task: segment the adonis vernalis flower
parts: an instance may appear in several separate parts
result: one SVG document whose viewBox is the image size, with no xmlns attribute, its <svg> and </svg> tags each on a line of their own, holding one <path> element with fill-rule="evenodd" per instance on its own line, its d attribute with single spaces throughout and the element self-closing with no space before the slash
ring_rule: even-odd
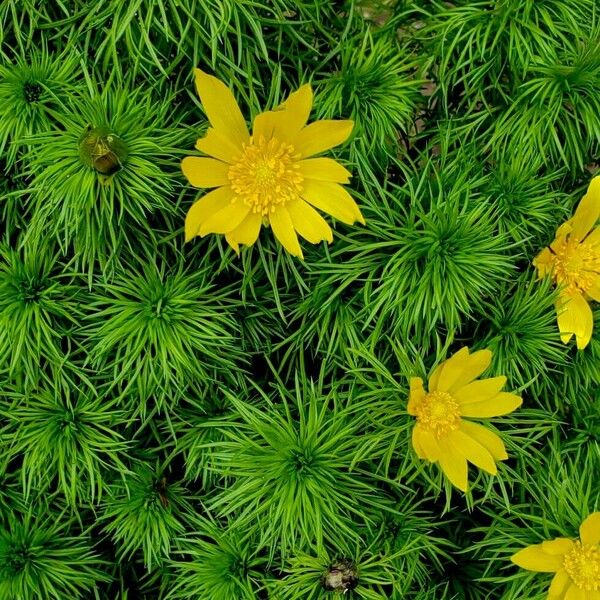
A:
<svg viewBox="0 0 600 600">
<path fill-rule="evenodd" d="M 418 456 L 433 463 L 439 462 L 440 467 L 451 483 L 461 490 L 466 492 L 468 485 L 468 472 L 467 461 L 493 475 L 497 473 L 496 461 L 508 459 L 503 442 L 495 433 L 481 425 L 466 419 L 494 417 L 511 413 L 522 404 L 522 399 L 517 395 L 501 391 L 506 382 L 506 377 L 501 376 L 480 380 L 476 380 L 489 366 L 493 354 L 487 349 L 469 353 L 468 347 L 464 347 L 435 368 L 429 377 L 428 392 L 424 390 L 422 378 L 411 377 L 408 413 L 417 419 L 412 435 L 413 446 Z"/>
<path fill-rule="evenodd" d="M 186 242 L 198 235 L 224 234 L 229 245 L 238 253 L 240 244 L 251 245 L 257 240 L 262 225 L 270 225 L 276 238 L 290 254 L 303 257 L 297 235 L 314 244 L 324 240 L 332 242 L 332 230 L 316 208 L 347 224 L 364 221 L 357 204 L 342 185 L 349 182 L 350 173 L 332 158 L 309 158 L 344 142 L 352 132 L 353 122 L 348 120 L 322 120 L 307 125 L 313 97 L 310 85 L 303 85 L 275 110 L 261 113 L 255 118 L 251 135 L 238 105 L 230 89 L 216 78 L 196 69 L 196 86 L 210 124 L 207 134 L 196 142 L 196 147 L 208 157 L 186 157 L 182 162 L 183 173 L 194 187 L 214 188 L 192 205 L 186 217 L 185 228 Z"/>
<path fill-rule="evenodd" d="M 511 561 L 522 568 L 532 571 L 540 572 L 555 573 L 549 589 L 548 600 L 600 600 L 600 512 L 596 512 L 589 515 L 582 523 L 579 530 L 580 536 L 579 540 L 574 540 L 567 538 L 557 538 L 524 548 L 511 557 Z"/>
<path fill-rule="evenodd" d="M 558 326 L 563 343 L 568 343 L 574 334 L 578 350 L 585 348 L 591 338 L 593 327 L 593 316 L 589 300 L 600 301 L 600 227 L 594 227 L 600 215 L 600 177 L 595 177 L 590 183 L 587 193 L 580 202 L 573 217 L 558 227 L 554 241 L 540 252 L 533 262 L 540 277 L 550 275 L 560 288 L 560 295 L 557 302 Z"/>
</svg>

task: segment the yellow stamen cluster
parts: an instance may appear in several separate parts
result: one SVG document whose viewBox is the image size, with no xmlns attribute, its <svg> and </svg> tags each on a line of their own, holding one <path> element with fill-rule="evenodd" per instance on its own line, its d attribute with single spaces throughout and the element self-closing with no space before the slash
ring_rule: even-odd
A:
<svg viewBox="0 0 600 600">
<path fill-rule="evenodd" d="M 555 281 L 569 292 L 584 292 L 591 287 L 595 278 L 600 272 L 600 248 L 596 245 L 585 241 L 581 243 L 576 239 L 571 238 L 557 242 L 554 248 L 553 265 L 553 273 Z"/>
<path fill-rule="evenodd" d="M 458 404 L 453 396 L 446 392 L 434 391 L 427 394 L 419 404 L 416 410 L 417 419 L 421 426 L 430 431 L 438 439 L 442 438 L 452 431 L 458 428 L 461 416 Z"/>
<path fill-rule="evenodd" d="M 236 197 L 251 207 L 251 211 L 266 216 L 275 211 L 276 207 L 289 201 L 298 198 L 302 190 L 303 176 L 299 173 L 298 156 L 295 152 L 293 146 L 274 139 L 266 140 L 262 135 L 257 138 L 253 136 L 248 143 L 243 146 L 242 157 L 229 168 L 228 177 Z"/>
<path fill-rule="evenodd" d="M 598 545 L 583 545 L 578 540 L 574 546 L 564 557 L 564 567 L 573 582 L 581 589 L 587 591 L 600 591 L 600 551 Z"/>
</svg>

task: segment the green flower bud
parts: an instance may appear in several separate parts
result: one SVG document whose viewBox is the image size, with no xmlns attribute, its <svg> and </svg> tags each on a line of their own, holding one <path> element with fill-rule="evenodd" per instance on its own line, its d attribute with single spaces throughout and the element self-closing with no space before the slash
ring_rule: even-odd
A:
<svg viewBox="0 0 600 600">
<path fill-rule="evenodd" d="M 79 148 L 80 157 L 83 163 L 104 175 L 112 175 L 121 169 L 127 158 L 128 154 L 128 150 L 126 145 L 120 137 L 113 133 L 107 127 L 93 127 L 89 124 L 80 139 Z"/>
</svg>

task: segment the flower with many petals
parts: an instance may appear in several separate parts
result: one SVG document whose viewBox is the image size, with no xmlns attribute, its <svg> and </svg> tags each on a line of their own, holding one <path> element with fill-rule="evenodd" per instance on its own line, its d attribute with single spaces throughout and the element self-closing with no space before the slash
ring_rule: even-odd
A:
<svg viewBox="0 0 600 600">
<path fill-rule="evenodd" d="M 557 538 L 524 548 L 511 557 L 511 561 L 522 568 L 532 571 L 540 572 L 555 573 L 549 589 L 548 600 L 600 600 L 600 512 L 596 512 L 589 515 L 582 523 L 579 530 L 580 536 L 578 540 L 574 540 L 567 538 Z"/>
<path fill-rule="evenodd" d="M 411 377 L 408 413 L 417 419 L 412 434 L 412 444 L 419 458 L 435 463 L 439 462 L 440 467 L 451 483 L 461 490 L 466 492 L 468 485 L 468 462 L 493 475 L 497 473 L 496 461 L 508 459 L 503 442 L 495 433 L 481 425 L 467 419 L 493 417 L 511 413 L 523 403 L 518 395 L 501 391 L 506 382 L 506 377 L 502 376 L 479 380 L 475 380 L 489 367 L 492 356 L 490 350 L 481 350 L 470 354 L 468 348 L 464 347 L 436 367 L 429 377 L 427 392 L 424 388 L 423 381 L 420 377 Z"/>
<path fill-rule="evenodd" d="M 186 242 L 198 235 L 223 234 L 231 247 L 238 253 L 240 244 L 251 245 L 257 240 L 262 225 L 269 225 L 277 239 L 290 254 L 303 257 L 297 234 L 312 244 L 325 240 L 331 244 L 333 237 L 331 228 L 315 208 L 347 224 L 364 221 L 358 206 L 342 184 L 349 183 L 350 173 L 333 159 L 324 157 L 310 158 L 344 142 L 352 131 L 353 121 L 322 120 L 307 125 L 313 97 L 310 85 L 303 85 L 275 110 L 263 112 L 255 117 L 251 135 L 231 90 L 220 80 L 196 68 L 196 86 L 210 124 L 206 136 L 197 141 L 196 148 L 207 156 L 189 156 L 182 161 L 182 171 L 193 187 L 214 188 L 194 203 L 187 214 L 185 228 Z"/>
<path fill-rule="evenodd" d="M 533 262 L 540 277 L 549 275 L 560 288 L 560 295 L 557 303 L 558 325 L 562 342 L 567 344 L 574 335 L 578 349 L 583 349 L 590 341 L 593 328 L 593 316 L 589 300 L 600 301 L 600 227 L 594 227 L 600 216 L 600 177 L 595 177 L 591 182 L 587 192 L 579 204 L 573 217 L 558 227 L 554 241 L 540 252 Z"/>
</svg>

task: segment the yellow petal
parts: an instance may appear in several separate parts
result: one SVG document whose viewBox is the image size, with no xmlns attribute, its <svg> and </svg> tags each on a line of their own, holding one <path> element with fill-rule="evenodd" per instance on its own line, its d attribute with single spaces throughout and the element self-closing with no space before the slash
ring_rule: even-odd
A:
<svg viewBox="0 0 600 600">
<path fill-rule="evenodd" d="M 290 137 L 282 141 L 290 141 L 293 133 L 294 137 L 306 125 L 312 108 L 313 100 L 313 92 L 310 84 L 305 84 L 296 91 L 292 93 L 280 106 L 277 110 L 284 110 L 286 114 L 286 120 L 288 124 L 288 128 L 287 133 Z"/>
<path fill-rule="evenodd" d="M 441 451 L 438 459 L 441 469 L 453 485 L 465 493 L 468 487 L 468 468 L 466 459 L 451 445 L 445 439 L 444 442 L 440 442 L 440 447 Z"/>
<path fill-rule="evenodd" d="M 212 215 L 201 224 L 198 232 L 201 237 L 212 233 L 217 234 L 225 234 L 233 230 L 239 226 L 249 213 L 250 207 L 242 202 L 234 201 L 228 204 L 220 210 Z"/>
<path fill-rule="evenodd" d="M 538 270 L 538 275 L 540 278 L 545 276 L 551 274 L 554 266 L 554 255 L 547 246 L 536 256 L 536 257 L 532 262 L 533 266 Z"/>
<path fill-rule="evenodd" d="M 497 468 L 493 458 L 489 452 L 485 447 L 465 433 L 460 428 L 451 432 L 449 437 L 452 444 L 457 451 L 468 461 L 483 470 L 493 475 L 497 475 Z"/>
<path fill-rule="evenodd" d="M 417 455 L 420 459 L 426 459 L 427 457 L 423 449 L 422 445 L 420 441 L 420 435 L 421 431 L 420 428 L 415 426 L 412 432 L 412 444 L 415 451 Z"/>
<path fill-rule="evenodd" d="M 198 150 L 210 156 L 230 164 L 234 163 L 240 158 L 242 150 L 241 146 L 237 146 L 222 134 L 214 129 L 209 128 L 205 136 L 197 140 L 195 146 Z"/>
<path fill-rule="evenodd" d="M 249 140 L 249 135 L 244 118 L 236 101 L 230 89 L 223 82 L 199 69 L 195 69 L 195 75 L 196 87 L 208 119 L 212 127 L 218 131 L 237 147 L 240 147 Z"/>
<path fill-rule="evenodd" d="M 454 391 L 452 395 L 459 404 L 488 400 L 499 393 L 506 383 L 506 376 L 498 376 L 498 377 L 483 379 L 472 382 Z"/>
<path fill-rule="evenodd" d="M 559 555 L 552 555 L 544 552 L 541 544 L 537 544 L 526 547 L 515 554 L 511 557 L 511 561 L 522 568 L 532 571 L 541 572 L 556 572 L 562 568 L 563 561 L 563 557 Z"/>
<path fill-rule="evenodd" d="M 431 432 L 424 429 L 417 423 L 414 428 L 418 430 L 418 436 L 421 448 L 427 460 L 431 462 L 437 462 L 442 452 L 442 450 L 438 441 Z"/>
<path fill-rule="evenodd" d="M 548 599 L 552 600 L 556 599 L 557 600 L 562 598 L 571 580 L 567 572 L 563 568 L 557 572 L 552 580 L 551 584 L 548 591 Z"/>
<path fill-rule="evenodd" d="M 265 111 L 256 116 L 253 123 L 252 136 L 257 139 L 263 136 L 267 141 L 274 137 L 282 141 L 282 137 L 280 130 L 285 122 L 285 114 L 272 111 Z"/>
<path fill-rule="evenodd" d="M 504 444 L 497 434 L 483 426 L 479 424 L 464 420 L 461 420 L 459 428 L 487 449 L 495 460 L 506 460 L 508 457 Z"/>
<path fill-rule="evenodd" d="M 577 293 L 569 295 L 563 293 L 557 305 L 558 317 L 558 326 L 563 343 L 567 343 L 571 338 L 575 334 L 578 349 L 584 349 L 590 341 L 593 329 L 593 313 L 588 303 L 582 295 Z"/>
<path fill-rule="evenodd" d="M 413 416 L 416 416 L 416 409 L 424 397 L 425 395 L 425 391 L 423 387 L 423 380 L 419 377 L 410 377 L 410 385 L 409 398 L 407 408 L 407 413 Z"/>
<path fill-rule="evenodd" d="M 580 538 L 583 544 L 593 545 L 596 544 L 600 544 L 600 512 L 594 512 L 587 517 L 582 523 L 580 527 Z"/>
<path fill-rule="evenodd" d="M 293 224 L 292 220 L 285 207 L 278 207 L 274 212 L 269 215 L 269 221 L 274 234 L 283 247 L 291 254 L 303 259 L 303 256 Z"/>
<path fill-rule="evenodd" d="M 500 416 L 508 414 L 512 412 L 522 404 L 522 399 L 517 395 L 506 392 L 501 392 L 490 399 L 482 401 L 465 403 L 460 405 L 461 416 L 477 418 L 486 418 Z"/>
<path fill-rule="evenodd" d="M 229 165 L 221 161 L 212 158 L 200 157 L 185 157 L 181 164 L 182 171 L 192 186 L 200 188 L 208 188 L 228 185 L 229 181 L 228 177 Z"/>
<path fill-rule="evenodd" d="M 468 349 L 466 354 L 461 354 L 457 353 L 446 362 L 440 374 L 437 389 L 441 391 L 451 392 L 460 388 L 474 380 L 486 370 L 491 362 L 492 354 L 490 350 L 480 350 L 468 355 Z"/>
<path fill-rule="evenodd" d="M 579 204 L 572 219 L 572 229 L 571 236 L 581 240 L 586 236 L 595 225 L 600 217 L 600 177 L 594 177 L 590 183 L 587 193 L 582 199 Z"/>
<path fill-rule="evenodd" d="M 250 246 L 255 243 L 259 235 L 262 222 L 262 215 L 259 213 L 249 213 L 239 226 L 230 232 L 226 234 L 226 240 L 229 244 L 237 253 L 239 250 L 239 244 Z"/>
<path fill-rule="evenodd" d="M 330 243 L 333 241 L 333 232 L 325 220 L 308 204 L 303 200 L 299 199 L 295 201 L 291 201 L 286 204 L 286 209 L 291 217 L 294 228 L 298 234 L 311 243 L 316 244 L 324 240 Z"/>
<path fill-rule="evenodd" d="M 199 234 L 200 226 L 209 218 L 229 204 L 233 198 L 233 193 L 230 187 L 221 187 L 207 193 L 193 204 L 186 215 L 185 224 L 185 238 L 186 242 Z"/>
<path fill-rule="evenodd" d="M 468 347 L 463 347 L 450 357 L 436 366 L 429 377 L 428 388 L 429 392 L 438 390 L 439 380 L 442 371 L 447 363 L 458 363 L 469 355 Z"/>
<path fill-rule="evenodd" d="M 364 225 L 364 219 L 359 209 L 354 200 L 346 190 L 338 184 L 334 183 L 309 180 L 305 180 L 303 193 L 301 194 L 302 198 L 320 210 L 342 222 L 348 224 L 352 224 L 357 220 Z"/>
<path fill-rule="evenodd" d="M 588 600 L 588 597 L 585 591 L 577 586 L 575 583 L 572 583 L 570 587 L 569 586 L 565 595 L 564 600 Z"/>
<path fill-rule="evenodd" d="M 348 183 L 352 174 L 336 161 L 330 158 L 321 157 L 317 158 L 305 159 L 298 162 L 299 170 L 300 174 L 306 179 L 335 182 L 342 184 Z"/>
<path fill-rule="evenodd" d="M 574 544 L 573 540 L 566 538 L 555 538 L 555 539 L 542 542 L 542 549 L 545 553 L 550 554 L 563 556 L 572 549 Z"/>
<path fill-rule="evenodd" d="M 354 122 L 350 120 L 343 121 L 325 120 L 320 120 L 312 123 L 301 130 L 294 138 L 291 143 L 302 158 L 311 156 L 320 153 L 336 146 L 344 142 L 350 135 L 354 126 Z"/>
<path fill-rule="evenodd" d="M 587 287 L 585 291 L 591 298 L 593 300 L 600 303 L 600 275 L 596 275 L 591 278 L 591 286 Z"/>
</svg>

